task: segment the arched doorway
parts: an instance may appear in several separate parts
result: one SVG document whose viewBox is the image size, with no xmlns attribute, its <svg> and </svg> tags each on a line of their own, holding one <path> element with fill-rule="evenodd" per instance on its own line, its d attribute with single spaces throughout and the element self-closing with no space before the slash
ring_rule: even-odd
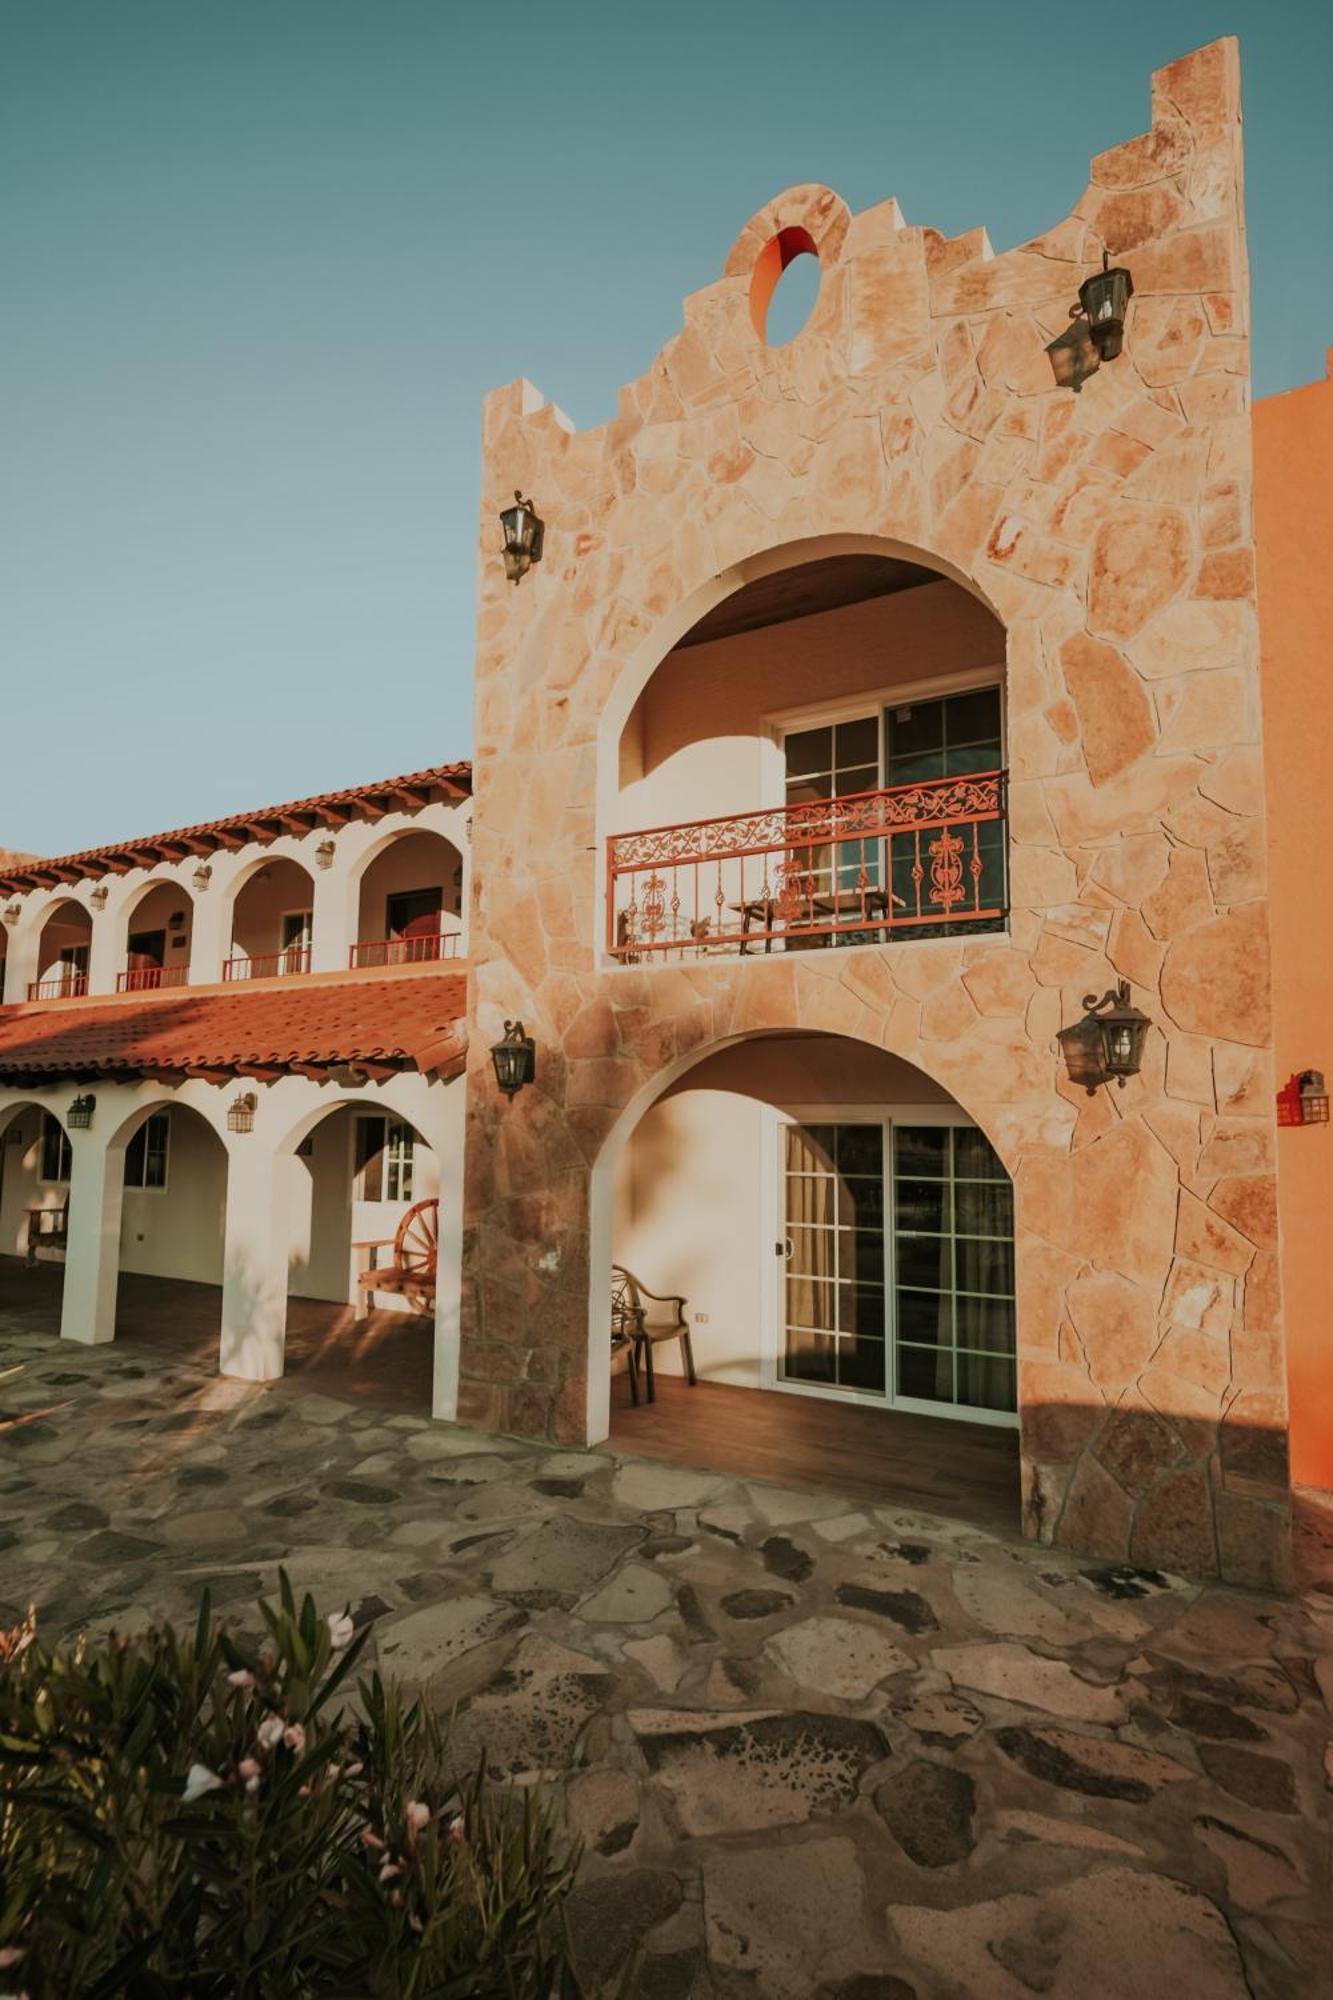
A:
<svg viewBox="0 0 1333 2000">
<path fill-rule="evenodd" d="M 312 1384 L 382 1406 L 429 1412 L 432 1405 L 435 1346 L 435 1282 L 427 1270 L 438 1229 L 442 1163 L 417 1126 L 386 1103 L 369 1100 L 344 1102 L 305 1119 L 284 1149 L 279 1169 L 288 1229 L 288 1291 L 283 1371 L 298 1372 Z M 367 1281 L 371 1266 L 387 1271 L 384 1288 Z M 392 1275 L 402 1270 L 418 1274 L 415 1282 Z"/>
<path fill-rule="evenodd" d="M 206 1117 L 178 1098 L 164 1098 L 139 1106 L 121 1124 L 107 1146 L 111 1163 L 118 1157 L 119 1209 L 114 1326 L 116 1340 L 152 1347 L 213 1370 L 217 1367 L 228 1165 L 226 1147 Z"/>
<path fill-rule="evenodd" d="M 117 991 L 154 990 L 188 983 L 193 923 L 193 899 L 183 885 L 173 879 L 151 881 L 143 885 L 122 918 L 125 928 L 123 964 L 117 970 Z"/>
<path fill-rule="evenodd" d="M 87 993 L 92 930 L 91 915 L 84 905 L 70 897 L 52 905 L 40 932 L 35 980 L 28 986 L 28 1000 L 74 997 Z"/>
<path fill-rule="evenodd" d="M 627 1114 L 594 1183 L 594 1285 L 611 1287 L 614 1273 L 628 1273 L 648 1337 L 608 1372 L 606 1311 L 594 1312 L 593 1394 L 606 1397 L 606 1417 L 589 1425 L 628 1451 L 1014 1526 L 1018 1515 L 1017 1350 L 1012 1183 L 990 1140 L 955 1099 L 920 1068 L 886 1051 L 836 1034 L 755 1034 L 712 1050 Z"/>
<path fill-rule="evenodd" d="M 229 944 L 222 975 L 228 981 L 291 976 L 310 972 L 314 892 L 314 881 L 307 869 L 290 857 L 278 856 L 257 862 L 241 882 L 232 899 Z"/>
<path fill-rule="evenodd" d="M 427 962 L 457 956 L 461 947 L 463 866 L 458 850 L 444 836 L 427 828 L 394 833 L 369 853 L 356 881 L 357 913 L 352 962 L 355 967 L 390 966 Z"/>
<path fill-rule="evenodd" d="M 18 1099 L 0 1107 L 0 1314 L 11 1312 L 29 1330 L 58 1335 L 61 1321 L 71 1165 L 70 1141 L 64 1123 L 52 1108 L 35 1100 Z"/>
</svg>

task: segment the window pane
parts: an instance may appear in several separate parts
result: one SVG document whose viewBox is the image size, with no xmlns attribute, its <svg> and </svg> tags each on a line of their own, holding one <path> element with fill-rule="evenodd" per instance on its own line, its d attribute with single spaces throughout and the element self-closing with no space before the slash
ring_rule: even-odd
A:
<svg viewBox="0 0 1333 2000">
<path fill-rule="evenodd" d="M 836 1378 L 835 1341 L 829 1336 L 790 1327 L 787 1336 L 783 1373 L 786 1378 L 832 1385 Z"/>
<path fill-rule="evenodd" d="M 1012 1299 L 961 1297 L 956 1302 L 957 1344 L 962 1348 L 1013 1355 L 1015 1351 L 1015 1309 Z"/>
<path fill-rule="evenodd" d="M 786 1281 L 786 1315 L 789 1326 L 831 1331 L 835 1328 L 836 1288 L 832 1282 L 814 1278 L 789 1274 Z"/>
<path fill-rule="evenodd" d="M 142 1189 L 145 1183 L 145 1166 L 147 1147 L 147 1131 L 145 1125 L 139 1125 L 127 1144 L 125 1154 L 124 1176 L 125 1186 Z"/>
<path fill-rule="evenodd" d="M 950 746 L 989 743 L 998 751 L 1000 739 L 1000 691 L 998 686 L 946 697 L 944 724 L 946 740 Z"/>
<path fill-rule="evenodd" d="M 1013 1229 L 1013 1189 L 1008 1183 L 959 1181 L 955 1188 L 957 1227 L 961 1234 L 1011 1237 Z"/>
<path fill-rule="evenodd" d="M 952 1345 L 954 1318 L 952 1301 L 948 1295 L 929 1291 L 915 1291 L 899 1288 L 897 1295 L 897 1317 L 899 1340 L 924 1345 Z"/>
<path fill-rule="evenodd" d="M 789 1170 L 808 1173 L 817 1171 L 827 1173 L 832 1171 L 835 1157 L 836 1128 L 831 1125 L 815 1125 L 807 1126 L 792 1124 L 786 1127 L 786 1141 L 787 1163 Z"/>
<path fill-rule="evenodd" d="M 947 1234 L 939 1236 L 899 1237 L 897 1242 L 896 1271 L 899 1282 L 910 1287 L 948 1290 L 952 1289 L 952 1240 Z"/>
<path fill-rule="evenodd" d="M 883 1168 L 883 1134 L 880 1125 L 860 1125 L 848 1124 L 837 1128 L 837 1165 L 842 1175 L 881 1177 Z"/>
<path fill-rule="evenodd" d="M 844 796 L 877 790 L 879 786 L 879 776 L 878 763 L 868 765 L 840 767 L 836 775 L 836 793 Z"/>
<path fill-rule="evenodd" d="M 954 1380 L 952 1354 L 943 1349 L 936 1351 L 899 1346 L 897 1358 L 897 1388 L 900 1395 L 921 1399 L 949 1402 L 953 1400 Z"/>
<path fill-rule="evenodd" d="M 807 777 L 814 774 L 831 772 L 833 763 L 833 738 L 831 728 L 825 727 L 812 730 L 790 733 L 785 737 L 786 768 L 788 779 Z"/>
<path fill-rule="evenodd" d="M 790 806 L 830 799 L 834 791 L 834 781 L 831 773 L 787 779 L 786 802 Z"/>
<path fill-rule="evenodd" d="M 949 1228 L 951 1211 L 949 1183 L 941 1180 L 910 1180 L 898 1179 L 895 1189 L 895 1218 L 898 1231 L 908 1233 L 923 1231 L 936 1233 Z M 960 1203 L 963 1190 L 959 1189 Z"/>
<path fill-rule="evenodd" d="M 1016 1407 L 1016 1364 L 1013 1360 L 998 1356 L 986 1356 L 961 1353 L 957 1356 L 957 1398 L 960 1405 L 1003 1411 L 1014 1411 Z"/>
<path fill-rule="evenodd" d="M 938 1177 L 947 1175 L 949 1168 L 949 1127 L 911 1127 L 899 1126 L 894 1132 L 895 1171 L 898 1175 L 917 1177 Z"/>
<path fill-rule="evenodd" d="M 1006 1183 L 1009 1177 L 989 1141 L 977 1127 L 954 1127 L 954 1171 L 958 1178 L 997 1180 Z"/>
<path fill-rule="evenodd" d="M 832 1229 L 801 1225 L 788 1218 L 787 1239 L 790 1249 L 787 1265 L 789 1274 L 794 1276 L 833 1277 L 835 1270 L 835 1233 Z"/>
<path fill-rule="evenodd" d="M 838 1379 L 841 1386 L 872 1393 L 882 1393 L 885 1383 L 885 1347 L 882 1341 L 856 1340 L 840 1342 L 838 1356 Z"/>
<path fill-rule="evenodd" d="M 995 1294 L 1013 1296 L 1014 1287 L 1013 1247 L 1011 1241 L 960 1237 L 956 1240 L 956 1257 L 957 1287 L 960 1292 Z"/>
<path fill-rule="evenodd" d="M 889 762 L 894 768 L 904 761 L 940 753 L 943 746 L 943 704 L 938 700 L 927 701 L 890 708 L 885 713 L 886 739 Z"/>
<path fill-rule="evenodd" d="M 846 769 L 855 766 L 868 766 L 877 773 L 879 756 L 878 719 L 875 715 L 870 715 L 836 725 L 835 736 L 835 752 L 838 769 Z M 877 777 L 871 777 L 871 788 L 877 783 Z"/>
</svg>

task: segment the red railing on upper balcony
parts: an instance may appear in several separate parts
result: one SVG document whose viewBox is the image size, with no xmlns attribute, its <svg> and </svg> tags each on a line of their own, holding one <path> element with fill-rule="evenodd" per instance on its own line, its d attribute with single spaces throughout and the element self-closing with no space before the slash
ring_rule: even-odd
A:
<svg viewBox="0 0 1333 2000">
<path fill-rule="evenodd" d="M 352 969 L 390 966 L 435 961 L 458 957 L 460 933 L 431 933 L 423 935 L 359 941 L 350 948 L 349 964 Z"/>
<path fill-rule="evenodd" d="M 48 971 L 37 980 L 28 984 L 27 997 L 29 1001 L 85 996 L 88 991 L 88 973 L 65 970 L 61 971 Z"/>
<path fill-rule="evenodd" d="M 929 935 L 957 925 L 999 925 L 1007 915 L 1006 773 L 993 772 L 942 779 L 611 837 L 608 843 L 608 951 L 627 963 L 654 954 L 694 957 L 884 941 L 896 936 Z"/>
<path fill-rule="evenodd" d="M 155 966 L 150 965 L 124 970 L 117 975 L 116 990 L 120 992 L 135 992 L 182 986 L 188 983 L 188 965 Z"/>
<path fill-rule="evenodd" d="M 224 961 L 222 970 L 223 982 L 240 981 L 301 975 L 311 970 L 311 951 L 309 945 L 288 947 L 278 952 L 235 956 Z"/>
</svg>

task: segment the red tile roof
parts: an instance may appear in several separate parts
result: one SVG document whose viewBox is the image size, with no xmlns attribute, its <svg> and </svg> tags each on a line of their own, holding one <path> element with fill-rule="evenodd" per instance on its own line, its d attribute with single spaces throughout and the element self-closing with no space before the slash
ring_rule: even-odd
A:
<svg viewBox="0 0 1333 2000">
<path fill-rule="evenodd" d="M 323 1080 L 340 1066 L 353 1065 L 374 1077 L 414 1069 L 439 1078 L 458 1074 L 466 1053 L 466 974 L 453 972 L 403 977 L 301 982 L 191 993 L 188 989 L 75 1005 L 0 1008 L 0 1084 L 31 1086 L 54 1081 L 153 1077 L 174 1083 L 194 1076 L 221 1083 L 243 1075 L 269 1082 L 292 1072 Z"/>
<path fill-rule="evenodd" d="M 255 841 L 268 843 L 282 833 L 304 833 L 319 825 L 335 827 L 359 818 L 375 818 L 398 809 L 412 810 L 440 799 L 458 799 L 471 795 L 471 761 L 461 761 L 398 777 L 239 814 L 223 819 L 49 859 L 0 855 L 0 895 L 109 873 L 123 873 L 136 866 L 154 866 L 192 854 L 203 855 Z"/>
</svg>

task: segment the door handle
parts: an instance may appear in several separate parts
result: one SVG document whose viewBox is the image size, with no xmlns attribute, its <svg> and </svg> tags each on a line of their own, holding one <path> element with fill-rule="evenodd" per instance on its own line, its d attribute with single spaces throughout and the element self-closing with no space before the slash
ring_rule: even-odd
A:
<svg viewBox="0 0 1333 2000">
<path fill-rule="evenodd" d="M 790 1236 L 774 1244 L 774 1254 L 788 1260 L 794 1255 L 794 1248 Z"/>
</svg>

